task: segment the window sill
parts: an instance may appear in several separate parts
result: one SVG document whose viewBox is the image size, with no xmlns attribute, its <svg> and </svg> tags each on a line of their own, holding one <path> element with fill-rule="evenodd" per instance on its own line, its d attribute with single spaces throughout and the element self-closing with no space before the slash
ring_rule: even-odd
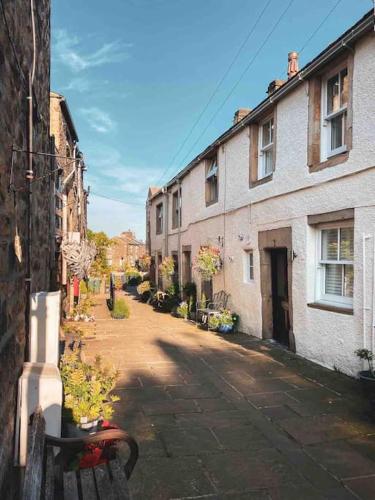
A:
<svg viewBox="0 0 375 500">
<path fill-rule="evenodd" d="M 307 306 L 311 308 L 324 310 L 327 311 L 339 313 L 341 314 L 352 315 L 354 314 L 353 309 L 353 308 L 341 306 L 336 306 L 331 304 L 319 302 L 315 302 L 311 303 L 308 303 Z"/>
<path fill-rule="evenodd" d="M 213 205 L 217 203 L 218 203 L 218 199 L 213 201 L 207 202 L 206 200 L 206 207 L 212 206 Z"/>
<path fill-rule="evenodd" d="M 273 178 L 273 173 L 272 173 L 267 176 L 257 180 L 251 181 L 250 188 L 250 189 L 266 183 L 271 181 Z"/>
<path fill-rule="evenodd" d="M 349 156 L 349 151 L 344 151 L 346 152 L 336 154 L 336 155 L 332 156 L 326 160 L 322 162 L 314 164 L 309 166 L 309 172 L 312 173 L 317 172 L 326 168 L 332 167 L 345 162 L 348 160 Z"/>
</svg>

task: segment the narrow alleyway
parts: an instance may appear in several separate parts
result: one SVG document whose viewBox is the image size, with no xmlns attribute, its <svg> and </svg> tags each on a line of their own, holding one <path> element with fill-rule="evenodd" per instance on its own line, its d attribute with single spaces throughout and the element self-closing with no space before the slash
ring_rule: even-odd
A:
<svg viewBox="0 0 375 500">
<path fill-rule="evenodd" d="M 223 337 L 196 328 L 193 324 L 153 311 L 150 306 L 140 303 L 129 295 L 127 299 L 131 307 L 131 317 L 127 320 L 111 320 L 103 297 L 99 298 L 94 313 L 97 319 L 95 333 L 86 339 L 85 352 L 88 357 L 98 354 L 118 367 L 121 373 L 117 392 L 122 399 L 116 406 L 115 422 L 136 437 L 140 445 L 140 457 L 130 483 L 134 500 L 197 498 L 295 499 L 375 499 L 375 425 L 366 417 L 367 409 L 356 381 L 303 360 L 277 347 L 241 334 Z"/>
</svg>

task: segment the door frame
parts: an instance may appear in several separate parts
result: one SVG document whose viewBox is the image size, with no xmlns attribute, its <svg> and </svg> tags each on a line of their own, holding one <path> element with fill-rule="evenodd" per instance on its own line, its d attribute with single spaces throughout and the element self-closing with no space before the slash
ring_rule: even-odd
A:
<svg viewBox="0 0 375 500">
<path fill-rule="evenodd" d="M 287 248 L 288 301 L 290 326 L 289 333 L 289 349 L 295 352 L 295 340 L 293 332 L 293 323 L 292 280 L 292 262 L 293 258 L 292 239 L 292 228 L 290 226 L 266 231 L 258 231 L 258 245 L 260 257 L 260 272 L 261 286 L 262 308 L 262 339 L 273 339 L 273 312 L 272 289 L 271 249 Z"/>
</svg>

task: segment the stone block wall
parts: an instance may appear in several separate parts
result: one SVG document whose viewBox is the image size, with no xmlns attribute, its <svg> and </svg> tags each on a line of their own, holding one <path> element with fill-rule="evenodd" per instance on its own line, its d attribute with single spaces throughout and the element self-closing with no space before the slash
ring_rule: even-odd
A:
<svg viewBox="0 0 375 500">
<path fill-rule="evenodd" d="M 0 413 L 0 498 L 12 498 L 15 487 L 13 461 L 17 383 L 25 359 L 27 303 L 26 285 L 27 235 L 27 216 L 28 208 L 25 175 L 28 155 L 20 153 L 14 154 L 12 171 L 12 146 L 27 150 L 27 113 L 28 77 L 32 60 L 32 38 L 30 0 L 3 0 L 5 22 L 0 8 L 0 221 L 0 392 L 1 396 Z M 48 157 L 34 156 L 35 181 L 32 186 L 32 200 L 31 207 L 32 229 L 31 263 L 32 291 L 49 290 L 51 274 L 54 266 L 53 243 L 54 234 L 51 230 L 54 223 L 51 211 L 51 199 L 53 188 L 50 175 L 51 163 Z M 50 39 L 50 0 L 37 0 L 35 4 L 36 42 L 36 68 L 34 84 L 34 151 L 50 152 L 49 123 Z M 8 189 L 13 177 L 14 190 Z"/>
</svg>

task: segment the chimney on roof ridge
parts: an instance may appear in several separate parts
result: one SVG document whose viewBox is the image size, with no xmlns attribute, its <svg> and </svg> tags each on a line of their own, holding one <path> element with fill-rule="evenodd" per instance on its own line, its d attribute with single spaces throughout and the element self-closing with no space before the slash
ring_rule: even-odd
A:
<svg viewBox="0 0 375 500">
<path fill-rule="evenodd" d="M 288 78 L 289 79 L 293 77 L 297 74 L 299 70 L 298 59 L 298 53 L 294 51 L 288 53 L 288 68 L 287 72 Z"/>
<path fill-rule="evenodd" d="M 240 108 L 235 112 L 233 120 L 233 125 L 237 124 L 239 122 L 252 111 L 248 108 Z"/>
<path fill-rule="evenodd" d="M 267 91 L 268 95 L 270 95 L 280 88 L 285 82 L 285 80 L 276 79 L 276 80 L 271 81 L 268 87 Z"/>
</svg>

